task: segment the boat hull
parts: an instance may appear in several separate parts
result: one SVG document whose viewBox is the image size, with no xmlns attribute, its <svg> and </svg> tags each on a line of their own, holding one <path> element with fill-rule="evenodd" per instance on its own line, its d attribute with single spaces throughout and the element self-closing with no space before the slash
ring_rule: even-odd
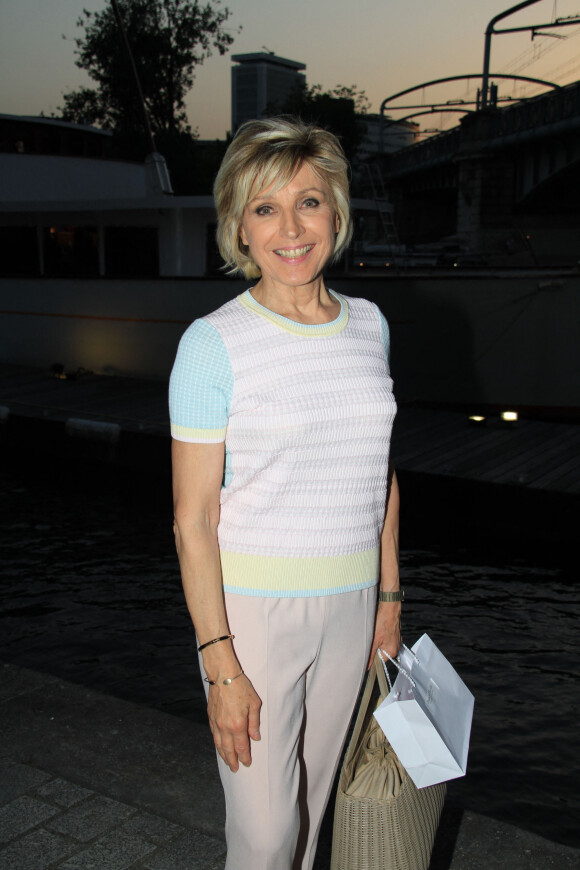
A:
<svg viewBox="0 0 580 870">
<path fill-rule="evenodd" d="M 368 297 L 379 305 L 391 325 L 391 364 L 399 401 L 483 407 L 489 406 L 527 408 L 573 416 L 580 414 L 580 354 L 578 336 L 580 317 L 580 274 L 537 270 L 517 273 L 362 275 L 332 277 L 327 284 L 343 294 Z M 82 368 L 100 373 L 158 379 L 168 378 L 179 338 L 188 324 L 244 290 L 248 283 L 229 279 L 165 278 L 147 280 L 49 279 L 5 279 L 0 280 L 0 361 L 47 368 L 59 363 L 70 373 Z"/>
</svg>

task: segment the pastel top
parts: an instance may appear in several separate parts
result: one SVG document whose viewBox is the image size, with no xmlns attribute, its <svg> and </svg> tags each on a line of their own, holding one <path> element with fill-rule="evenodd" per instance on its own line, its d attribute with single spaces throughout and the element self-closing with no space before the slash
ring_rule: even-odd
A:
<svg viewBox="0 0 580 870">
<path fill-rule="evenodd" d="M 256 596 L 295 597 L 327 595 L 371 587 L 379 580 L 379 542 L 385 511 L 390 439 L 396 409 L 388 364 L 389 329 L 377 306 L 367 300 L 331 293 L 341 304 L 341 312 L 333 322 L 311 325 L 295 322 L 261 306 L 248 290 L 207 316 L 195 321 L 182 336 L 170 381 L 170 413 L 172 438 L 191 443 L 225 443 L 225 463 L 218 532 L 224 589 L 230 592 Z"/>
</svg>

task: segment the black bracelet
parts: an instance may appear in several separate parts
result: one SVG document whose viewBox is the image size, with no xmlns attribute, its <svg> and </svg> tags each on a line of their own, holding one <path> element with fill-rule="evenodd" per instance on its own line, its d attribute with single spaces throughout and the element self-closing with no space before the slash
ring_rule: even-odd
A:
<svg viewBox="0 0 580 870">
<path fill-rule="evenodd" d="M 221 636 L 213 639 L 203 644 L 198 647 L 198 652 L 200 652 L 207 647 L 216 643 L 226 640 L 230 639 L 234 639 L 235 636 L 232 633 L 227 635 Z"/>
</svg>

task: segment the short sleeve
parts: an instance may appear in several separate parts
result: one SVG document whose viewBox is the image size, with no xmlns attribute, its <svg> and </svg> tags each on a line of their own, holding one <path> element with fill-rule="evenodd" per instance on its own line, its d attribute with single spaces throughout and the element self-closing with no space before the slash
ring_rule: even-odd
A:
<svg viewBox="0 0 580 870">
<path fill-rule="evenodd" d="M 170 378 L 169 393 L 169 406 L 172 437 L 178 440 L 193 443 L 219 443 L 225 440 L 226 430 L 233 387 L 233 374 L 228 354 L 219 332 L 206 320 L 200 319 L 193 322 L 181 339 Z"/>
<path fill-rule="evenodd" d="M 376 305 L 381 327 L 382 342 L 384 348 L 385 360 L 390 374 L 390 336 L 389 327 L 386 319 L 378 307 Z"/>
</svg>

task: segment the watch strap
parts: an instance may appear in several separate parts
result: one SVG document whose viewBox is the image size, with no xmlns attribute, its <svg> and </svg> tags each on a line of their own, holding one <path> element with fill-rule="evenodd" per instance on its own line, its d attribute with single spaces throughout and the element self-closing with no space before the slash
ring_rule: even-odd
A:
<svg viewBox="0 0 580 870">
<path fill-rule="evenodd" d="M 405 595 L 403 588 L 399 590 L 390 592 L 379 590 L 378 598 L 379 602 L 403 602 Z"/>
</svg>

